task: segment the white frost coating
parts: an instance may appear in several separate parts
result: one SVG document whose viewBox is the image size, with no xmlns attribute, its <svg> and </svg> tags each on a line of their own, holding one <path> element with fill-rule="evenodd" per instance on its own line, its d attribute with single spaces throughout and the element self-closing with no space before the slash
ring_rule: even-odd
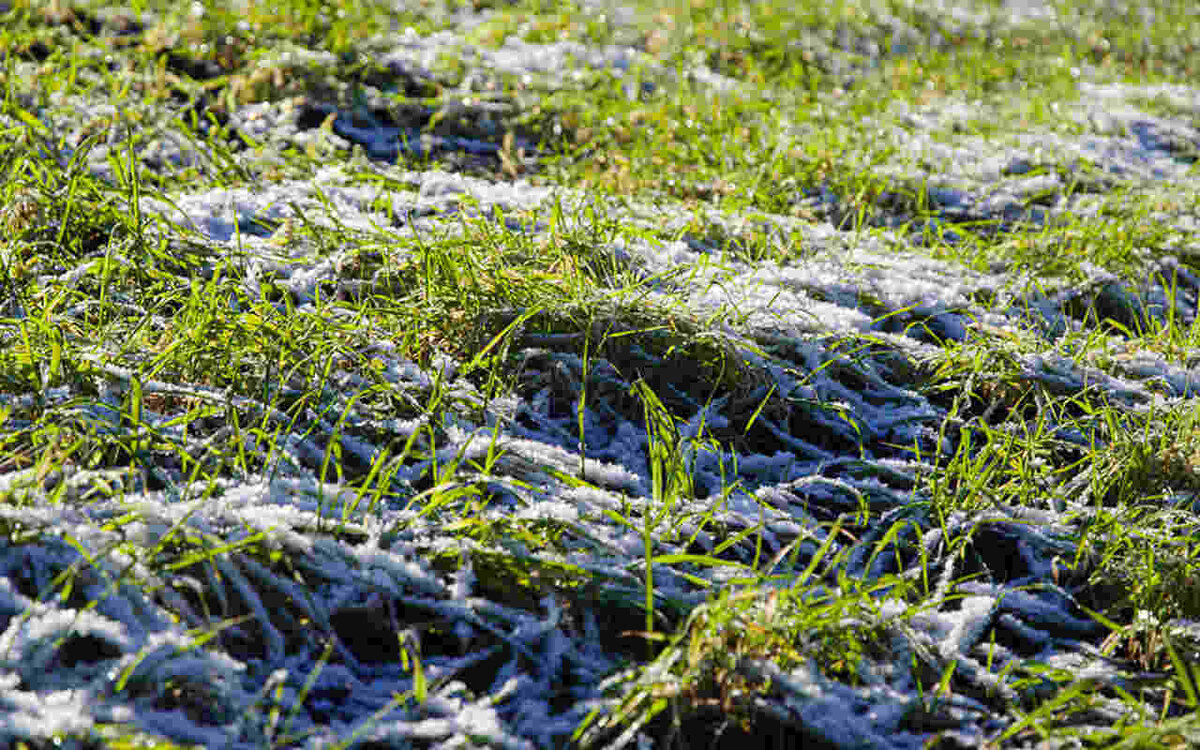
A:
<svg viewBox="0 0 1200 750">
<path fill-rule="evenodd" d="M 953 626 L 940 646 L 943 655 L 949 659 L 965 653 L 981 638 L 991 624 L 996 605 L 996 598 L 984 596 L 968 596 L 961 600 L 960 610 L 953 613 L 943 613 L 943 617 L 953 622 Z"/>
<path fill-rule="evenodd" d="M 74 689 L 32 692 L 16 690 L 14 685 L 0 685 L 0 707 L 7 715 L 6 721 L 0 724 L 0 739 L 9 740 L 31 736 L 79 734 L 88 731 L 93 723 L 90 713 L 90 703 L 92 698 L 86 691 Z"/>
<path fill-rule="evenodd" d="M 0 664 L 17 671 L 28 686 L 35 689 L 72 683 L 72 678 L 55 672 L 62 667 L 57 662 L 57 656 L 62 646 L 61 639 L 81 641 L 87 644 L 81 647 L 89 651 L 94 648 L 93 643 L 102 642 L 118 653 L 136 645 L 121 624 L 89 611 L 54 610 L 39 604 L 32 607 L 26 617 L 14 619 L 0 638 Z M 96 668 L 89 660 L 79 672 L 95 676 Z"/>
</svg>

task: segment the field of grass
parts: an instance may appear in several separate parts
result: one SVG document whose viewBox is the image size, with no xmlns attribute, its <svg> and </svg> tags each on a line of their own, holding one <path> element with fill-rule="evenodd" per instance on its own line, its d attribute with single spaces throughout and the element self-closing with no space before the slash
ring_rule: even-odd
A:
<svg viewBox="0 0 1200 750">
<path fill-rule="evenodd" d="M 105 2 L 7 0 L 0 16 L 0 746 L 71 747 L 1185 747 L 1200 744 L 1200 321 L 1200 16 L 1190 2 L 782 0 L 525 0 Z"/>
</svg>

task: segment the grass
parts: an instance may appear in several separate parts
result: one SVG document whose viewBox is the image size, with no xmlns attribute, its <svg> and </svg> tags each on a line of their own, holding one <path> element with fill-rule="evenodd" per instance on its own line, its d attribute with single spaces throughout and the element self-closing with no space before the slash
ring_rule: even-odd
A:
<svg viewBox="0 0 1200 750">
<path fill-rule="evenodd" d="M 0 34 L 0 644 L 5 742 L 25 746 L 406 746 L 412 742 L 622 746 L 643 736 L 666 748 L 737 742 L 869 746 L 1182 746 L 1198 735 L 1196 494 L 1200 480 L 1195 394 L 1197 327 L 1197 24 L 1189 4 L 1162 0 L 1125 11 L 1059 0 L 1048 17 L 1021 18 L 986 0 L 939 11 L 908 2 L 596 4 L 517 2 L 128 4 L 19 0 L 4 5 Z M 529 71 L 505 62 L 523 49 L 540 49 Z M 362 134 L 393 134 L 382 152 Z"/>
</svg>

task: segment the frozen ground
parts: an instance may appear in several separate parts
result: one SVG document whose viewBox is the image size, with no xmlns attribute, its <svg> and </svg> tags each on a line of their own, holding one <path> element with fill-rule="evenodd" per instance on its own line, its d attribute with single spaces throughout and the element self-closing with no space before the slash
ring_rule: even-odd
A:
<svg viewBox="0 0 1200 750">
<path fill-rule="evenodd" d="M 54 529 L 36 544 L 0 540 L 0 737 L 6 742 L 83 730 L 95 723 L 129 721 L 179 742 L 228 747 L 368 741 L 392 745 L 558 747 L 603 699 L 602 684 L 638 650 L 616 634 L 641 628 L 642 614 L 609 603 L 642 587 L 643 534 L 612 519 L 651 503 L 644 414 L 613 397 L 576 414 L 584 364 L 563 334 L 527 334 L 517 391 L 492 402 L 447 359 L 434 371 L 400 359 L 381 337 L 354 354 L 375 357 L 398 402 L 426 403 L 436 388 L 476 407 L 437 424 L 437 461 L 480 460 L 503 448 L 490 473 L 493 501 L 478 513 L 489 523 L 535 518 L 562 525 L 566 554 L 503 541 L 504 553 L 554 564 L 589 594 L 509 597 L 495 572 L 474 569 L 491 543 L 465 541 L 409 500 L 428 485 L 429 460 L 395 467 L 393 487 L 412 489 L 370 505 L 322 472 L 328 440 L 339 434 L 344 458 L 368 465 L 379 452 L 430 428 L 413 409 L 391 417 L 355 403 L 368 383 L 333 363 L 321 402 L 299 424 L 274 410 L 271 392 L 257 400 L 187 383 L 140 380 L 146 423 L 200 455 L 230 427 L 214 418 L 207 433 L 177 427 L 191 403 L 215 404 L 278 431 L 276 442 L 244 445 L 266 467 L 213 488 L 192 486 L 177 465 L 146 472 L 82 469 L 47 478 L 32 469 L 0 475 L 4 493 L 48 502 L 0 503 L 0 515 L 26 529 Z M 678 372 L 643 351 L 646 379 L 658 378 L 688 421 L 681 438 L 738 424 L 771 392 L 791 405 L 757 414 L 753 436 L 736 445 L 743 492 L 720 494 L 733 449 L 694 453 L 695 499 L 681 499 L 656 535 L 656 555 L 713 552 L 723 540 L 762 524 L 762 532 L 719 553 L 742 564 L 758 553 L 801 571 L 838 516 L 856 530 L 831 548 L 854 544 L 846 570 L 850 576 L 896 574 L 898 557 L 924 555 L 933 590 L 921 612 L 898 623 L 897 612 L 864 610 L 853 615 L 891 633 L 854 687 L 828 678 L 810 664 L 771 674 L 777 685 L 758 710 L 837 747 L 921 748 L 934 732 L 972 747 L 1006 726 L 990 697 L 1024 690 L 997 676 L 1009 660 L 1034 659 L 1106 682 L 1128 680 L 1129 669 L 1098 654 L 1106 629 L 1085 615 L 1059 566 L 1075 554 L 1069 539 L 1090 517 L 1087 481 L 1056 501 L 932 519 L 912 495 L 917 477 L 950 449 L 938 439 L 952 401 L 923 391 L 928 354 L 982 329 L 1027 339 L 1028 353 L 1013 363 L 1023 380 L 1063 392 L 1099 388 L 1127 412 L 1166 407 L 1193 396 L 1200 371 L 1146 351 L 1124 351 L 1114 376 L 1060 346 L 1063 333 L 1093 328 L 1096 309 L 1131 325 L 1172 314 L 1189 326 L 1195 315 L 1200 282 L 1178 259 L 1200 253 L 1196 218 L 1162 217 L 1176 251 L 1136 284 L 1099 272 L 1079 283 L 1041 288 L 1014 267 L 975 271 L 929 256 L 904 216 L 875 233 L 842 232 L 836 196 L 797 192 L 793 200 L 815 219 L 710 212 L 708 236 L 614 241 L 596 252 L 644 275 L 665 306 L 702 321 L 720 313 L 719 340 L 759 382 L 753 390 L 705 403 Z M 352 166 L 328 166 L 314 178 L 146 197 L 139 204 L 149 235 L 181 248 L 201 246 L 244 274 L 246 294 L 261 299 L 267 281 L 290 294 L 298 313 L 314 312 L 317 295 L 346 295 L 384 285 L 393 254 L 367 282 L 344 272 L 363 247 L 316 248 L 287 233 L 299 221 L 333 223 L 397 238 L 454 236 L 464 217 L 489 217 L 537 235 L 546 223 L 514 224 L 513 216 L 592 208 L 623 224 L 680 231 L 696 218 L 655 204 L 597 198 L 579 190 L 469 175 L 473 160 L 496 160 L 503 147 L 483 102 L 463 109 L 473 127 L 435 135 L 315 100 L 288 100 L 239 106 L 228 125 L 271 149 L 289 144 L 364 153 Z M 1076 133 L 1025 131 L 1004 139 L 934 137 L 974 117 L 970 102 L 916 107 L 878 133 L 906 157 L 895 173 L 925 189 L 946 220 L 999 220 L 999 226 L 1047 226 L 1092 209 L 1088 194 L 1064 190 L 1073 177 L 1154 184 L 1165 193 L 1195 190 L 1200 89 L 1092 85 L 1080 80 L 1086 96 L 1061 108 Z M 571 66 L 626 68 L 643 52 L 521 42 L 463 57 L 477 72 L 569 77 Z M 655 569 L 658 606 L 683 613 L 739 568 L 692 566 L 681 560 Z M 136 555 L 177 535 L 224 539 L 231 550 L 184 572 L 155 570 Z M 124 430 L 118 411 L 135 378 L 96 351 L 102 398 L 78 407 L 79 422 L 112 431 Z M 806 250 L 783 265 L 721 253 L 713 236 L 737 237 L 749 223 L 770 224 L 779 240 Z M 388 56 L 399 85 L 418 85 L 434 54 L 460 39 L 398 32 Z M 930 663 L 956 662 L 956 691 L 922 724 L 910 665 L 929 656 Z M 166 132 L 138 156 L 167 170 L 210 157 Z M 415 687 L 396 636 L 420 640 L 429 696 L 422 706 L 396 698 Z M 410 148 L 450 153 L 464 172 L 408 171 L 392 162 Z M 210 614 L 196 609 L 203 589 L 240 618 L 211 643 L 196 642 Z M 628 392 L 632 378 L 601 358 L 590 362 L 589 383 L 600 392 Z M 76 145 L 107 104 L 80 99 L 77 118 L 49 123 Z M 1136 104 L 1158 96 L 1193 112 L 1191 121 L 1150 115 Z M 880 536 L 902 517 L 914 521 L 893 543 L 897 555 L 868 556 Z M 91 149 L 90 170 L 108 175 L 119 141 Z M 248 539 L 280 552 L 286 567 L 237 551 Z M 65 570 L 78 575 L 69 596 L 42 597 Z M 70 404 L 80 395 L 67 385 L 44 394 L 48 404 Z M 846 356 L 843 341 L 872 332 L 874 345 Z M 713 86 L 738 85 L 699 69 L 693 78 Z M 1115 710 L 1098 704 L 1095 723 L 1110 724 Z M 0 395 L 0 407 L 19 407 L 18 397 Z M 854 526 L 862 501 L 871 521 Z M 973 529 L 968 547 L 950 545 Z M 715 507 L 716 524 L 697 525 Z M 365 184 L 364 170 L 387 179 Z M 86 278 L 85 266 L 60 277 Z"/>
</svg>

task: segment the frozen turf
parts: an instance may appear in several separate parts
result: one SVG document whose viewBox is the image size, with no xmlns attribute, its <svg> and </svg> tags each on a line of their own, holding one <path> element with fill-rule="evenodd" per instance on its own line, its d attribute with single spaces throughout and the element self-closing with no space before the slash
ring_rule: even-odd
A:
<svg viewBox="0 0 1200 750">
<path fill-rule="evenodd" d="M 901 198 L 869 228 L 849 228 L 845 198 L 827 190 L 783 186 L 791 213 L 685 208 L 672 201 L 614 197 L 536 179 L 540 144 L 501 129 L 513 103 L 472 91 L 472 83 L 506 75 L 552 89 L 582 70 L 630 77 L 630 94 L 679 82 L 723 92 L 744 84 L 704 67 L 668 68 L 629 45 L 512 41 L 492 50 L 463 42 L 479 19 L 463 11 L 459 31 L 395 30 L 372 41 L 383 70 L 346 103 L 317 84 L 287 88 L 338 63 L 333 54 L 294 47 L 257 61 L 263 71 L 212 118 L 184 134 L 172 118 L 214 103 L 169 99 L 146 105 L 137 142 L 118 122 L 132 111 L 75 91 L 24 105 L 63 146 L 57 163 L 126 186 L 118 165 L 130 154 L 164 181 L 127 202 L 146 243 L 165 252 L 159 282 L 199 288 L 228 278 L 226 323 L 273 342 L 268 309 L 338 333 L 337 355 L 246 389 L 158 369 L 155 349 L 131 349 L 121 337 L 75 343 L 86 374 L 39 390 L 0 389 L 6 431 L 34 430 L 53 418 L 104 445 L 143 434 L 135 455 L 55 465 L 5 460 L 0 489 L 0 742 L 86 738 L 100 726 L 128 724 L 175 742 L 220 747 L 336 745 L 562 747 L 593 710 L 612 717 L 640 684 L 680 701 L 687 692 L 672 661 L 688 660 L 687 637 L 648 666 L 644 639 L 647 544 L 652 548 L 655 610 L 666 633 L 758 627 L 775 607 L 832 607 L 821 634 L 793 633 L 794 659 L 741 658 L 730 684 L 753 688 L 753 712 L 767 726 L 834 747 L 923 748 L 930 739 L 974 747 L 1015 724 L 1010 706 L 1034 706 L 1068 674 L 1088 680 L 1098 697 L 1080 721 L 1109 727 L 1127 708 L 1100 688 L 1131 690 L 1152 671 L 1101 652 L 1109 630 L 1085 611 L 1099 607 L 1075 541 L 1102 521 L 1101 464 L 1086 464 L 1024 499 L 984 497 L 944 514 L 931 503 L 928 479 L 964 450 L 972 419 L 1019 439 L 1036 423 L 1066 456 L 1111 440 L 1113 426 L 1053 410 L 1030 416 L 1035 399 L 1084 393 L 1105 401 L 1116 421 L 1178 409 L 1194 396 L 1200 372 L 1189 359 L 1123 345 L 1122 333 L 1194 322 L 1200 285 L 1195 197 L 1200 88 L 1079 83 L 1080 100 L 1060 104 L 1063 127 L 974 136 L 972 102 L 901 103 L 874 136 L 896 156 L 872 167 L 915 191 L 930 211 L 914 223 Z M 406 332 L 354 309 L 356 300 L 385 298 L 429 258 L 426 245 L 452 244 L 489 225 L 526 249 L 548 242 L 558 217 L 638 231 L 595 232 L 590 310 L 485 306 L 473 311 L 483 347 L 504 330 L 505 389 L 483 380 L 477 362 L 436 354 L 420 365 L 398 353 Z M 1038 279 L 1015 263 L 965 264 L 930 251 L 965 222 L 1038 235 L 1099 211 L 1100 198 L 1131 187 L 1165 195 L 1154 221 L 1161 253 L 1126 275 L 1088 265 L 1082 278 Z M 932 389 L 939 354 L 985 337 L 1020 345 L 991 351 L 1006 378 L 990 404 L 959 402 L 954 389 Z M 55 314 L 66 332 L 92 319 L 106 262 L 131 263 L 132 246 L 38 266 L 41 282 L 76 292 Z M 466 67 L 456 109 L 438 126 L 384 117 L 383 92 L 435 90 L 439 57 L 450 48 Z M 191 314 L 116 291 L 114 330 L 170 329 Z M 820 639 L 848 631 L 867 644 L 852 678 L 822 668 Z M 170 175 L 226 163 L 270 178 L 175 190 Z M 770 577 L 728 606 L 742 618 L 711 630 L 720 590 L 735 591 L 752 569 Z M 946 8 L 948 24 L 1021 23 L 1047 9 L 1020 3 L 1002 18 Z M 597 720 L 583 737 L 633 743 L 646 728 Z M 652 455 L 662 448 L 686 468 L 688 487 L 674 474 L 657 490 Z M 289 148 L 327 162 L 312 174 L 289 174 Z M 868 48 L 829 67 L 852 79 L 874 52 Z M 16 297 L 3 300 L 7 338 L 28 312 Z M 1073 348 L 1091 333 L 1112 341 L 1101 358 Z M 926 694 L 951 664 L 954 679 L 936 702 Z M 920 595 L 907 601 L 887 595 L 906 580 Z M 208 144 L 239 139 L 254 146 L 219 152 Z M 1191 116 L 1147 112 L 1150 99 Z M 738 247 L 750 237 L 768 238 L 764 252 Z M 803 598 L 775 597 L 802 579 Z M 18 74 L 34 75 L 36 62 L 15 61 Z M 1019 399 L 1004 382 L 1043 395 Z M 5 129 L 35 126 L 4 115 Z"/>
</svg>

